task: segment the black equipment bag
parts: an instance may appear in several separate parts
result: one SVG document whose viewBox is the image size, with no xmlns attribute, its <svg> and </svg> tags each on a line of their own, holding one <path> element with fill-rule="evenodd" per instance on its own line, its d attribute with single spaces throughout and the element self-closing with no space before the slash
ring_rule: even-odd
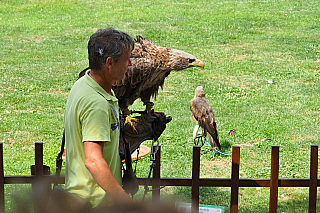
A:
<svg viewBox="0 0 320 213">
<path fill-rule="evenodd" d="M 124 138 L 122 138 L 123 142 L 125 147 L 124 146 L 125 163 L 126 167 L 124 168 L 123 169 L 124 172 L 122 178 L 122 186 L 123 188 L 127 194 L 131 194 L 132 196 L 136 194 L 139 188 L 139 186 L 137 178 L 135 173 L 132 168 L 132 161 L 131 157 L 130 146 Z"/>
</svg>

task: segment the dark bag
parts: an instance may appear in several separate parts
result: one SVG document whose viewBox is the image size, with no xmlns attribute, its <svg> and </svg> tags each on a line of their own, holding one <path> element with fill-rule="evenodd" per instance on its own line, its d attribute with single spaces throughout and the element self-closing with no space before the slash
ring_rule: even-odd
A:
<svg viewBox="0 0 320 213">
<path fill-rule="evenodd" d="M 139 188 L 139 186 L 137 178 L 135 173 L 132 168 L 132 161 L 131 157 L 130 146 L 123 137 L 122 139 L 123 140 L 125 147 L 125 161 L 126 167 L 122 170 L 124 170 L 124 173 L 122 179 L 122 186 L 126 193 L 131 194 L 132 196 L 136 194 Z"/>
<path fill-rule="evenodd" d="M 46 212 L 51 213 L 86 213 L 90 211 L 92 207 L 90 201 L 68 192 L 58 185 L 62 163 L 62 156 L 64 151 L 65 137 L 65 133 L 64 131 L 62 142 L 61 149 L 57 157 L 56 162 L 56 171 L 54 183 L 54 186 L 51 192 L 50 197 L 50 198 L 47 205 Z"/>
</svg>

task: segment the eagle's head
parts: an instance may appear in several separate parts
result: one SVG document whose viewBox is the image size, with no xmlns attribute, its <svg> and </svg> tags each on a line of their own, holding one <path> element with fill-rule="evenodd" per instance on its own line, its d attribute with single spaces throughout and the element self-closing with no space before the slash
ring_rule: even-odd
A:
<svg viewBox="0 0 320 213">
<path fill-rule="evenodd" d="M 198 86 L 195 90 L 195 98 L 204 97 L 205 97 L 205 94 L 202 86 Z"/>
<path fill-rule="evenodd" d="M 194 56 L 186 52 L 179 50 L 174 49 L 170 49 L 169 54 L 169 58 L 168 65 L 172 70 L 176 70 L 177 71 L 192 67 L 199 67 L 204 68 L 204 63 L 200 60 L 198 59 Z"/>
<path fill-rule="evenodd" d="M 204 68 L 204 63 L 198 59 L 194 56 L 186 52 L 179 50 L 155 45 L 152 41 L 146 39 L 141 36 L 137 36 L 134 49 L 131 54 L 131 58 L 148 58 L 154 67 L 160 68 L 159 70 L 167 72 L 173 70 L 179 71 L 187 68 L 194 67 L 199 67 Z"/>
</svg>

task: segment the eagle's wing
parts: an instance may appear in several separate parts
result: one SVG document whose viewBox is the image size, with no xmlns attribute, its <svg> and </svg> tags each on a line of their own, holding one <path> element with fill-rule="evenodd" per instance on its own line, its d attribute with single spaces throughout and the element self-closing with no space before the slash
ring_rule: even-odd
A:
<svg viewBox="0 0 320 213">
<path fill-rule="evenodd" d="M 142 81 L 148 79 L 148 78 L 153 70 L 153 68 L 152 64 L 149 59 L 145 58 L 130 58 L 132 65 L 133 66 L 128 67 L 126 72 L 125 75 L 124 79 L 121 80 L 116 82 L 113 86 L 113 91 L 114 89 L 117 98 L 121 98 L 122 97 L 126 94 L 128 94 L 128 90 L 134 90 L 135 87 Z"/>
<path fill-rule="evenodd" d="M 195 98 L 191 100 L 191 109 L 192 113 L 195 118 L 203 128 L 206 128 L 209 133 L 212 128 L 212 132 L 216 131 L 210 126 L 213 126 L 213 122 L 215 122 L 215 120 L 212 108 L 206 99 L 202 98 Z"/>
<path fill-rule="evenodd" d="M 159 51 L 159 47 L 155 45 L 152 41 L 146 39 L 141 36 L 137 36 L 135 43 L 135 46 L 132 52 L 131 53 L 131 57 L 134 58 L 151 58 L 149 57 L 156 58 L 157 56 L 158 55 L 153 55 L 152 53 L 159 53 L 156 51 Z M 151 52 L 151 55 L 150 54 Z"/>
</svg>

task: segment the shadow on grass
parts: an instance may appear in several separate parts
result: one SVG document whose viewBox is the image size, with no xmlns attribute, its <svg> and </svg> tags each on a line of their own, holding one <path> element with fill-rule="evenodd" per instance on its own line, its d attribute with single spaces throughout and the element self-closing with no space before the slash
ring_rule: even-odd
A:
<svg viewBox="0 0 320 213">
<path fill-rule="evenodd" d="M 221 149 L 224 150 L 230 150 L 233 144 L 230 140 L 231 139 L 220 139 Z"/>
<path fill-rule="evenodd" d="M 232 149 L 231 148 L 233 144 L 228 140 L 226 139 L 222 139 L 221 141 L 220 139 L 221 149 L 222 150 L 216 151 L 211 151 L 211 147 L 207 144 L 206 143 L 202 146 L 201 150 L 201 154 L 205 156 L 210 158 L 210 160 L 212 156 L 217 157 L 222 157 L 224 158 L 231 157 L 232 153 Z"/>
</svg>

